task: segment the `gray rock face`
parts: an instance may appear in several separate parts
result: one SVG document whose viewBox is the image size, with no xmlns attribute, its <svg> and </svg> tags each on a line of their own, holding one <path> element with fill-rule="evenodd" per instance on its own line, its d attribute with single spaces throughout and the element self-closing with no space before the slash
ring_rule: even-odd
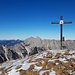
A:
<svg viewBox="0 0 75 75">
<path fill-rule="evenodd" d="M 26 56 L 27 52 L 26 47 L 25 49 L 25 44 L 23 43 L 19 43 L 21 44 L 16 44 L 16 45 L 12 47 L 12 51 L 13 49 L 17 54 L 21 56 L 22 58 Z M 10 49 L 11 49 L 11 48 L 10 47 Z"/>
<path fill-rule="evenodd" d="M 1 63 L 7 60 L 5 56 L 5 52 L 2 46 L 0 44 L 0 63 Z"/>
<path fill-rule="evenodd" d="M 20 56 L 14 51 L 9 49 L 8 52 L 7 56 L 9 60 L 14 59 L 14 60 L 20 58 Z"/>
<path fill-rule="evenodd" d="M 37 47 L 32 47 L 31 49 L 31 53 L 30 51 L 29 55 L 33 55 L 38 53 Z"/>
<path fill-rule="evenodd" d="M 0 45 L 0 63 L 5 62 L 5 61 L 15 59 L 13 60 L 20 58 L 24 58 L 27 54 L 27 50 L 26 50 L 24 45 L 26 44 L 23 43 L 19 43 L 21 44 L 17 44 L 14 46 L 6 46 Z"/>
<path fill-rule="evenodd" d="M 47 50 L 50 49 L 48 50 L 53 49 L 60 49 L 60 41 L 58 40 L 48 40 L 46 39 L 42 40 L 42 39 L 38 37 L 34 38 L 32 37 L 30 38 L 29 38 L 24 41 L 25 47 L 29 55 L 29 53 L 33 50 L 30 50 L 34 47 L 36 47 L 38 51 L 45 50 Z M 67 41 L 63 41 L 63 49 L 70 49 L 75 50 L 75 41 L 71 40 L 65 40 Z"/>
<path fill-rule="evenodd" d="M 14 59 L 14 60 L 18 58 L 20 58 L 20 57 L 15 51 L 11 50 L 6 47 L 2 45 L 0 45 L 0 63 L 4 62 L 8 60 Z"/>
<path fill-rule="evenodd" d="M 28 54 L 32 52 L 34 49 L 33 50 L 31 49 L 37 47 L 38 48 L 42 48 L 43 47 L 42 40 L 41 38 L 37 37 L 35 38 L 31 37 L 29 38 L 24 41 L 25 47 L 28 53 Z"/>
</svg>

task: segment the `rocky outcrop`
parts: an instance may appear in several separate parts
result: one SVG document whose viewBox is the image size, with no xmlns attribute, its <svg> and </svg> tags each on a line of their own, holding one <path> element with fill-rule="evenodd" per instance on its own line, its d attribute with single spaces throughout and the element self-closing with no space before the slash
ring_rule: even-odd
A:
<svg viewBox="0 0 75 75">
<path fill-rule="evenodd" d="M 5 54 L 5 50 L 4 50 L 2 45 L 0 45 L 0 63 L 5 62 L 3 61 L 7 61 Z"/>
<path fill-rule="evenodd" d="M 5 61 L 14 59 L 14 60 L 18 58 L 21 58 L 20 54 L 19 56 L 18 53 L 14 52 L 16 51 L 11 50 L 6 47 L 2 45 L 0 45 L 0 63 L 5 62 Z"/>
<path fill-rule="evenodd" d="M 20 58 L 24 58 L 27 54 L 27 49 L 26 51 L 25 47 L 24 45 L 23 47 L 24 43 L 19 43 L 21 44 L 17 44 L 13 46 L 8 46 L 0 45 L 0 63 L 4 62 L 8 60 L 12 60 L 13 59 L 14 60 Z"/>
<path fill-rule="evenodd" d="M 40 49 L 41 50 L 43 46 L 42 41 L 42 39 L 38 37 L 35 38 L 31 37 L 27 39 L 24 41 L 24 43 L 25 47 L 28 53 L 28 54 L 32 52 L 33 51 L 34 52 L 33 55 L 35 52 L 35 47 L 38 49 L 36 50 Z"/>
<path fill-rule="evenodd" d="M 16 44 L 15 46 L 9 47 L 11 48 L 9 49 L 14 51 L 23 58 L 24 57 L 26 56 L 27 52 L 26 47 L 25 49 L 25 44 L 23 43 L 19 43 L 21 44 Z"/>
<path fill-rule="evenodd" d="M 15 51 L 8 49 L 8 53 L 7 56 L 9 60 L 14 59 L 14 60 L 22 57 L 15 52 Z"/>
<path fill-rule="evenodd" d="M 29 55 L 33 55 L 38 53 L 37 47 L 32 47 L 31 49 L 31 53 L 30 51 Z"/>
</svg>

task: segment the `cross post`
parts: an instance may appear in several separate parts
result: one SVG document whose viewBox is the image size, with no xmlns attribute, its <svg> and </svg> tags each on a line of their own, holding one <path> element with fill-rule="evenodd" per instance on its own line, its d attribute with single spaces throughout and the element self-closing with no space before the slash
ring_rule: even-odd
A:
<svg viewBox="0 0 75 75">
<path fill-rule="evenodd" d="M 62 50 L 63 48 L 62 47 L 63 35 L 63 30 L 62 32 L 63 28 L 63 24 L 71 24 L 73 22 L 69 21 L 67 22 L 63 21 L 63 17 L 61 15 L 60 17 L 60 21 L 58 22 L 52 22 L 52 24 L 60 24 L 60 44 L 61 42 L 60 47 L 61 45 L 60 49 Z"/>
</svg>

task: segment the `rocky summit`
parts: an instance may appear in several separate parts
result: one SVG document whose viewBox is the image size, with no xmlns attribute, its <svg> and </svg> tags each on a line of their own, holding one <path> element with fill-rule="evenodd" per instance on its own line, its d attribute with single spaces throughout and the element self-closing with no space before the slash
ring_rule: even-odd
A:
<svg viewBox="0 0 75 75">
<path fill-rule="evenodd" d="M 8 61 L 2 64 L 0 64 L 0 75 L 75 75 L 75 51 L 73 50 L 44 50 L 46 51 L 38 52 L 37 54 L 30 56 L 26 55 L 26 57 L 21 59 L 14 60 Z"/>
<path fill-rule="evenodd" d="M 19 58 L 23 58 L 27 56 L 25 55 L 29 55 L 30 56 L 38 53 L 42 51 L 51 50 L 59 50 L 60 48 L 60 41 L 58 40 L 49 40 L 45 39 L 43 40 L 39 37 L 33 38 L 35 37 L 29 37 L 31 38 L 27 38 L 25 41 L 18 44 L 16 44 L 13 46 L 4 45 L 6 46 L 2 45 L 0 45 L 0 63 L 14 59 L 14 60 Z M 73 40 L 66 40 L 64 41 L 63 42 L 63 49 L 66 50 L 75 50 L 75 41 Z"/>
</svg>

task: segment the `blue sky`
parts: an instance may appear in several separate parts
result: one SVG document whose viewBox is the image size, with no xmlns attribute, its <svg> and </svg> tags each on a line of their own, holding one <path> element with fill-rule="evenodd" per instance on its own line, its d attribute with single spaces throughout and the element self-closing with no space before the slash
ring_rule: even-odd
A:
<svg viewBox="0 0 75 75">
<path fill-rule="evenodd" d="M 63 35 L 65 38 L 66 39 L 70 39 L 75 40 L 75 33 L 74 35 L 75 31 L 75 0 L 0 0 L 0 39 L 21 39 L 23 40 L 27 38 L 32 36 L 34 37 L 38 36 L 44 39 L 60 39 L 60 25 L 52 25 L 51 22 L 54 21 L 59 21 L 60 17 L 60 15 L 63 15 L 63 19 L 66 21 L 70 21 L 74 22 L 70 25 L 63 25 Z"/>
</svg>

